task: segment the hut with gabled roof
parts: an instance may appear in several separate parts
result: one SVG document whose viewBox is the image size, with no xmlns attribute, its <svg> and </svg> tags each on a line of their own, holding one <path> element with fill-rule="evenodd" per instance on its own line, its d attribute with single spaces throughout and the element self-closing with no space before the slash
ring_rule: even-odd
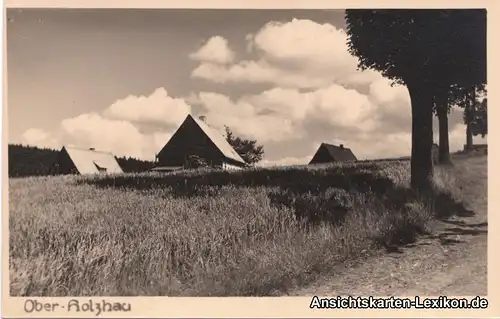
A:
<svg viewBox="0 0 500 319">
<path fill-rule="evenodd" d="M 321 143 L 318 149 L 312 158 L 309 164 L 320 164 L 336 162 L 353 161 L 357 161 L 357 159 L 353 153 L 350 148 L 345 148 L 343 144 L 341 144 L 338 146 L 326 143 Z"/>
<path fill-rule="evenodd" d="M 183 122 L 165 145 L 156 156 L 156 166 L 161 168 L 176 167 L 185 167 L 190 158 L 196 158 L 204 161 L 209 166 L 216 167 L 240 169 L 248 165 L 226 140 L 223 135 L 200 119 L 194 117 L 188 114 Z"/>
<path fill-rule="evenodd" d="M 63 146 L 58 155 L 57 162 L 55 165 L 55 170 L 57 174 L 79 174 L 83 175 L 104 173 L 111 174 L 123 173 L 123 171 L 114 155 L 110 153 L 101 151 L 97 151 L 93 148 L 86 149 L 69 146 Z"/>
</svg>

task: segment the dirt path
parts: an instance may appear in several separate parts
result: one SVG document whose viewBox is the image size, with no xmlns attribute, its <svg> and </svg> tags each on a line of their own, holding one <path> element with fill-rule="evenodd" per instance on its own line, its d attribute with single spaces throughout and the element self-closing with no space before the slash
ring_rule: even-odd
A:
<svg viewBox="0 0 500 319">
<path fill-rule="evenodd" d="M 329 279 L 323 279 L 308 287 L 290 293 L 290 295 L 320 295 L 324 296 L 347 295 L 376 295 L 380 296 L 395 295 L 487 295 L 487 163 L 485 156 L 465 159 L 457 159 L 454 164 L 462 186 L 466 192 L 464 202 L 468 204 L 468 208 L 476 213 L 471 217 L 459 217 L 455 216 L 443 222 L 439 221 L 434 224 L 432 235 L 422 237 L 418 242 L 410 247 L 404 247 L 400 253 L 388 254 L 368 260 L 356 267 L 344 270 Z"/>
</svg>

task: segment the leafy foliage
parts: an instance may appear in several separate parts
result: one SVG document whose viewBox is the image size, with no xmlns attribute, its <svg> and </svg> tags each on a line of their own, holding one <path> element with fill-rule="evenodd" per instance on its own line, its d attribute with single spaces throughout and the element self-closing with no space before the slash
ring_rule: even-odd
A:
<svg viewBox="0 0 500 319">
<path fill-rule="evenodd" d="M 408 88 L 412 102 L 412 185 L 417 188 L 426 188 L 429 184 L 429 178 L 432 174 L 431 155 L 432 133 L 432 112 L 437 110 L 432 101 L 438 96 L 441 100 L 438 104 L 448 108 L 449 100 L 448 91 L 454 86 L 465 89 L 486 83 L 486 11 L 481 9 L 421 10 L 412 9 L 378 10 L 346 10 L 346 16 L 349 52 L 359 59 L 358 67 L 363 70 L 370 69 L 378 71 L 395 84 L 405 84 Z"/>
<path fill-rule="evenodd" d="M 481 135 L 484 139 L 488 132 L 487 117 L 487 98 L 485 98 L 480 102 L 476 101 L 473 105 L 465 109 L 464 114 L 464 123 L 467 125 L 471 124 L 472 134 L 475 136 Z"/>
<path fill-rule="evenodd" d="M 422 68 L 429 63 L 426 47 L 435 43 L 431 43 L 431 38 L 425 33 L 424 22 L 425 16 L 414 10 L 346 10 L 347 32 L 349 36 L 348 42 L 349 52 L 359 58 L 359 66 L 362 70 L 373 69 L 381 72 L 383 76 L 392 80 L 396 83 L 403 84 L 417 74 L 421 75 L 430 68 Z M 436 21 L 433 19 L 425 19 L 429 21 Z"/>
<path fill-rule="evenodd" d="M 448 87 L 454 84 L 466 87 L 472 84 L 481 84 L 486 82 L 486 11 L 482 9 L 431 9 L 420 10 L 412 9 L 393 9 L 367 10 L 351 9 L 346 11 L 346 16 L 349 52 L 359 58 L 359 67 L 364 70 L 369 69 L 380 71 L 382 75 L 398 83 L 403 84 L 410 79 L 417 77 L 421 77 L 423 81 L 435 83 L 442 87 Z"/>
<path fill-rule="evenodd" d="M 382 9 L 372 10 L 348 9 L 346 13 L 349 52 L 359 59 L 359 66 L 362 70 L 373 69 L 381 72 L 383 76 L 392 80 L 396 83 L 403 84 L 411 79 L 419 78 L 428 83 L 433 83 L 440 87 L 447 88 L 455 84 L 465 87 L 475 84 L 479 85 L 486 82 L 486 11 L 482 9 L 427 9 L 423 10 L 413 9 Z"/>
<path fill-rule="evenodd" d="M 441 108 L 445 108 L 445 114 L 449 114 L 454 106 L 463 106 L 465 99 L 466 95 L 466 91 L 463 87 L 456 85 L 452 85 L 450 86 L 440 86 L 436 88 L 434 99 L 433 110 L 437 116 Z"/>
<path fill-rule="evenodd" d="M 440 162 L 449 162 L 449 144 L 448 115 L 454 105 L 464 108 L 464 122 L 467 126 L 470 121 L 472 131 L 467 130 L 467 135 L 472 134 L 467 139 L 467 143 L 468 147 L 473 147 L 468 143 L 472 143 L 472 135 L 481 135 L 484 137 L 487 133 L 487 127 L 486 108 L 481 105 L 478 101 L 472 101 L 473 96 L 482 95 L 486 96 L 486 89 L 485 84 L 476 85 L 470 88 L 454 84 L 448 87 L 442 85 L 437 87 L 435 93 L 435 98 L 433 108 L 434 113 L 439 117 L 439 134 Z M 471 90 L 475 90 L 475 94 L 471 94 Z"/>
<path fill-rule="evenodd" d="M 256 163 L 262 160 L 264 154 L 264 150 L 262 145 L 258 145 L 256 140 L 245 139 L 235 136 L 231 129 L 227 126 L 225 127 L 226 133 L 226 139 L 228 142 L 234 149 L 242 158 L 246 163 L 251 165 Z"/>
<path fill-rule="evenodd" d="M 187 161 L 185 167 L 186 169 L 190 169 L 205 168 L 209 167 L 208 163 L 202 158 L 196 155 L 190 155 L 189 157 L 188 155 Z"/>
<path fill-rule="evenodd" d="M 449 95 L 450 103 L 459 107 L 464 108 L 464 110 L 468 108 L 472 105 L 471 96 L 472 87 L 464 87 L 456 85 L 450 87 Z M 475 93 L 476 97 L 481 95 L 486 96 L 487 92 L 484 82 L 484 84 L 474 85 Z"/>
</svg>

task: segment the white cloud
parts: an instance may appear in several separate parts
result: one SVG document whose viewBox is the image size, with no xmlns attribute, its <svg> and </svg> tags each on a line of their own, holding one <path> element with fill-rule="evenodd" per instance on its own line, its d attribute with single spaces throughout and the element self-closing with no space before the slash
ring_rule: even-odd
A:
<svg viewBox="0 0 500 319">
<path fill-rule="evenodd" d="M 390 81 L 384 78 L 380 78 L 370 84 L 369 89 L 370 94 L 376 103 L 383 105 L 389 105 L 392 110 L 399 108 L 403 104 L 410 106 L 410 99 L 409 92 L 405 86 L 397 85 L 391 86 Z"/>
<path fill-rule="evenodd" d="M 294 19 L 289 22 L 271 22 L 267 24 L 252 38 L 250 38 L 253 47 L 264 54 L 271 61 L 279 61 L 279 63 L 288 65 L 299 68 L 304 68 L 323 69 L 323 66 L 334 67 L 339 71 L 349 73 L 356 68 L 356 60 L 347 52 L 346 47 L 347 36 L 344 31 L 329 24 L 319 24 L 310 20 L 304 20 Z M 342 63 L 332 63 L 332 59 Z"/>
<path fill-rule="evenodd" d="M 322 24 L 307 20 L 294 19 L 287 22 L 270 22 L 255 33 L 247 35 L 247 48 L 250 53 L 256 54 L 257 58 L 223 65 L 203 61 L 190 75 L 219 83 L 267 83 L 275 87 L 259 94 L 243 96 L 233 102 L 226 98 L 222 104 L 222 97 L 215 103 L 207 94 L 198 96 L 198 101 L 208 109 L 208 116 L 220 124 L 234 121 L 235 131 L 267 143 L 276 143 L 302 139 L 302 143 L 341 141 L 352 148 L 360 158 L 388 157 L 409 155 L 411 148 L 411 111 L 409 94 L 405 86 L 391 86 L 390 82 L 377 72 L 357 70 L 357 59 L 348 53 L 346 32 L 328 23 Z M 455 125 L 461 111 L 456 109 L 450 119 L 450 145 L 452 150 L 461 149 L 465 137 L 465 128 Z M 268 122 L 259 118 L 263 113 L 270 118 Z M 221 105 L 225 105 L 224 112 L 217 112 Z M 320 133 L 320 128 L 331 133 Z M 308 92 L 296 90 L 307 88 Z"/>
<path fill-rule="evenodd" d="M 369 84 L 381 76 L 375 71 L 357 71 L 357 59 L 349 54 L 347 50 L 347 37 L 345 32 L 330 24 L 319 24 L 310 20 L 294 19 L 288 22 L 269 22 L 254 35 L 247 35 L 248 46 L 250 50 L 257 53 L 261 57 L 254 61 L 243 61 L 230 65 L 219 65 L 205 61 L 192 71 L 192 76 L 220 83 L 233 82 L 268 83 L 283 87 L 298 88 L 314 88 L 333 84 L 354 85 Z"/>
<path fill-rule="evenodd" d="M 48 148 L 57 149 L 61 146 L 60 142 L 55 138 L 45 131 L 37 128 L 30 128 L 23 133 L 19 142 L 24 145 L 31 145 Z"/>
<path fill-rule="evenodd" d="M 191 107 L 184 99 L 170 97 L 164 88 L 158 88 L 148 96 L 138 96 L 130 95 L 115 102 L 100 113 L 92 113 L 82 114 L 76 117 L 63 120 L 59 134 L 63 136 L 65 141 L 83 147 L 94 147 L 98 149 L 110 151 L 119 156 L 130 156 L 145 159 L 154 159 L 154 156 L 168 140 L 178 126 L 191 111 Z M 146 128 L 148 132 L 144 132 L 141 128 Z M 160 126 L 151 125 L 156 123 Z"/>
<path fill-rule="evenodd" d="M 308 120 L 313 120 L 326 122 L 335 127 L 346 127 L 357 125 L 360 130 L 372 129 L 373 124 L 371 116 L 377 107 L 369 101 L 368 97 L 355 90 L 345 88 L 335 84 L 333 84 L 327 87 L 308 92 L 300 92 L 294 89 L 287 89 L 275 88 L 253 96 L 245 97 L 245 100 L 249 101 L 262 110 L 270 110 L 277 114 L 299 123 Z"/>
<path fill-rule="evenodd" d="M 206 93 L 197 96 L 198 102 L 207 108 L 208 115 L 216 124 L 233 123 L 236 132 L 256 139 L 264 143 L 277 143 L 302 139 L 301 143 L 330 142 L 336 140 L 352 146 L 360 158 L 408 155 L 411 129 L 411 115 L 409 94 L 404 86 L 391 87 L 390 82 L 382 77 L 378 72 L 357 70 L 357 59 L 347 51 L 347 36 L 345 31 L 327 23 L 321 24 L 308 20 L 294 19 L 288 22 L 270 22 L 255 33 L 246 36 L 248 51 L 256 54 L 258 58 L 222 65 L 205 61 L 192 71 L 192 76 L 220 83 L 267 83 L 275 87 L 258 94 L 242 96 L 234 102 L 220 97 L 217 102 Z M 224 111 L 220 111 L 221 105 L 225 105 Z M 262 119 L 264 113 L 268 122 Z M 365 90 L 360 90 L 360 86 L 365 86 Z"/>
<path fill-rule="evenodd" d="M 235 133 L 251 138 L 256 139 L 262 143 L 269 142 L 280 142 L 300 139 L 307 135 L 307 125 L 313 123 L 326 125 L 339 134 L 352 134 L 353 127 L 359 133 L 374 131 L 378 124 L 375 114 L 384 106 L 374 103 L 370 97 L 362 94 L 355 90 L 333 84 L 327 87 L 307 92 L 301 92 L 295 89 L 274 88 L 258 94 L 241 96 L 238 100 L 234 101 L 221 94 L 210 92 L 201 92 L 190 97 L 191 101 L 201 105 L 205 108 L 207 119 L 212 125 L 219 127 L 226 125 L 232 128 Z"/>
<path fill-rule="evenodd" d="M 337 83 L 346 85 L 365 84 L 378 77 L 378 74 L 371 71 L 357 72 L 348 77 L 342 78 L 337 78 L 334 73 L 325 74 L 310 72 L 312 70 L 302 70 L 298 72 L 287 70 L 276 66 L 264 60 L 257 61 L 243 61 L 230 65 L 218 65 L 210 63 L 202 63 L 191 72 L 192 77 L 205 79 L 217 83 L 251 83 L 255 84 L 262 83 L 271 84 L 286 88 L 316 88 L 329 85 L 333 83 Z"/>
<path fill-rule="evenodd" d="M 158 88 L 149 96 L 136 96 L 130 95 L 115 102 L 101 112 L 85 113 L 72 118 L 63 119 L 58 127 L 52 132 L 46 132 L 36 128 L 29 129 L 22 136 L 22 143 L 38 146 L 54 146 L 58 148 L 65 144 L 73 145 L 86 148 L 93 147 L 99 150 L 109 151 L 118 156 L 130 156 L 138 158 L 153 160 L 155 154 L 163 147 L 175 130 L 191 109 L 184 99 L 173 98 L 168 96 L 167 91 L 163 88 Z M 154 126 L 155 122 L 162 125 Z"/>
<path fill-rule="evenodd" d="M 224 94 L 213 92 L 203 92 L 193 93 L 185 98 L 170 97 L 165 88 L 158 88 L 149 95 L 141 96 L 130 95 L 115 102 L 100 113 L 89 113 L 63 120 L 58 131 L 50 133 L 32 128 L 24 133 L 23 139 L 31 144 L 69 143 L 112 151 L 116 154 L 152 159 L 166 142 L 178 125 L 192 109 L 190 105 L 196 104 L 204 108 L 208 123 L 222 130 L 225 125 L 229 126 L 236 134 L 257 140 L 259 144 L 263 144 L 267 155 L 261 165 L 292 164 L 306 164 L 314 152 L 310 147 L 323 142 L 343 144 L 352 149 L 358 159 L 368 158 L 406 156 L 411 152 L 411 114 L 409 93 L 404 86 L 390 86 L 390 82 L 376 72 L 357 71 L 357 60 L 348 53 L 345 32 L 329 24 L 319 24 L 309 20 L 294 20 L 282 23 L 272 22 L 247 37 L 248 50 L 258 55 L 254 60 L 234 62 L 235 55 L 226 39 L 217 36 L 209 39 L 203 47 L 189 56 L 201 64 L 192 72 L 192 76 L 220 83 L 240 83 L 244 85 L 262 83 L 273 84 L 272 88 L 259 93 L 230 98 Z M 455 109 L 450 117 L 450 147 L 452 151 L 461 149 L 465 140 L 465 129 L 461 122 L 460 109 Z M 439 139 L 436 126 L 435 140 Z"/>
<path fill-rule="evenodd" d="M 187 114 L 191 112 L 191 108 L 184 99 L 170 97 L 164 88 L 157 88 L 153 93 L 148 96 L 140 96 L 130 95 L 115 102 L 104 111 L 104 116 L 115 119 L 137 122 L 153 122 L 176 126 L 185 118 Z"/>
<path fill-rule="evenodd" d="M 200 78 L 223 84 L 228 82 L 239 83 L 244 83 L 246 82 L 255 84 L 264 83 L 278 85 L 281 87 L 298 88 L 316 88 L 328 84 L 330 80 L 321 77 L 317 77 L 301 73 L 291 73 L 271 65 L 265 61 L 242 61 L 236 64 L 225 66 L 208 63 L 203 63 L 193 70 L 191 75 L 196 78 Z"/>
<path fill-rule="evenodd" d="M 150 145 L 143 134 L 131 123 L 126 121 L 107 119 L 96 113 L 86 113 L 73 118 L 66 119 L 61 122 L 61 127 L 64 139 L 69 141 L 73 144 L 82 147 L 93 147 L 99 150 L 110 151 L 119 156 L 123 155 L 127 155 L 135 157 L 142 157 L 147 149 Z"/>
<path fill-rule="evenodd" d="M 227 97 L 221 94 L 209 92 L 200 92 L 197 97 L 198 102 L 204 106 L 206 112 L 203 114 L 207 116 L 207 122 L 217 128 L 222 129 L 225 125 L 230 127 L 236 133 L 248 137 L 255 138 L 261 142 L 272 141 L 281 141 L 287 139 L 289 136 L 301 133 L 295 130 L 289 118 L 283 117 L 278 114 L 265 114 L 259 113 L 259 109 L 250 103 L 244 98 L 234 102 Z"/>
<path fill-rule="evenodd" d="M 96 113 L 87 113 L 76 117 L 63 120 L 59 132 L 66 144 L 72 144 L 83 148 L 93 147 L 99 150 L 109 151 L 118 156 L 129 156 L 144 159 L 153 160 L 155 155 L 168 140 L 173 132 L 171 131 L 158 131 L 150 133 L 142 133 L 137 126 L 127 121 L 110 119 L 104 117 Z"/>
<path fill-rule="evenodd" d="M 465 124 L 461 123 L 457 123 L 452 127 L 450 127 L 449 136 L 450 150 L 454 151 L 463 149 L 463 147 L 466 142 L 466 128 Z M 473 136 L 473 144 L 487 144 L 487 135 L 483 138 L 480 136 Z M 437 140 L 437 136 L 435 139 Z"/>
<path fill-rule="evenodd" d="M 411 125 L 398 126 L 396 122 L 411 123 L 409 99 L 406 89 L 402 87 L 391 88 L 387 82 L 374 82 L 368 95 L 335 84 L 308 92 L 301 92 L 295 89 L 274 88 L 257 94 L 243 96 L 235 101 L 221 94 L 212 92 L 202 92 L 189 96 L 190 102 L 200 104 L 205 109 L 203 113 L 210 124 L 221 129 L 227 124 L 235 133 L 244 137 L 255 139 L 265 146 L 266 156 L 261 165 L 287 165 L 307 163 L 314 152 L 310 146 L 325 142 L 343 144 L 352 149 L 359 159 L 402 156 L 410 155 L 411 148 Z M 149 117 L 134 117 L 134 122 L 114 117 L 105 117 L 111 113 L 109 108 L 100 113 L 87 113 L 63 120 L 58 130 L 51 133 L 33 128 L 26 131 L 22 137 L 23 143 L 33 145 L 59 147 L 64 143 L 110 151 L 119 156 L 130 156 L 146 159 L 153 159 L 155 155 L 168 140 L 176 127 L 164 128 L 146 133 L 140 127 L 149 121 Z M 454 151 L 461 149 L 465 140 L 465 127 L 461 122 L 461 109 L 455 109 L 449 119 L 456 119 L 450 122 L 450 149 Z M 128 100 L 136 103 L 126 103 L 127 109 L 149 104 L 144 98 Z M 294 147 L 282 148 L 281 152 L 275 152 L 274 148 L 291 142 Z M 486 142 L 479 138 L 475 138 L 476 143 Z M 435 126 L 435 141 L 439 138 Z M 132 119 L 129 115 L 122 118 Z M 151 99 L 156 99 L 153 93 Z M 175 104 L 169 106 L 175 109 Z"/>
<path fill-rule="evenodd" d="M 342 143 L 353 150 L 359 159 L 409 156 L 411 151 L 411 111 L 409 94 L 404 86 L 391 87 L 389 81 L 382 79 L 370 84 L 368 95 L 352 89 L 348 89 L 336 84 L 306 92 L 301 92 L 296 89 L 275 88 L 253 95 L 245 95 L 234 101 L 221 94 L 204 92 L 190 96 L 192 102 L 204 106 L 208 122 L 221 128 L 225 125 L 230 126 L 236 134 L 255 139 L 260 143 L 271 146 L 264 149 L 271 157 L 266 159 L 266 163 L 295 163 L 293 158 L 303 159 L 315 153 L 310 149 L 310 145 L 325 142 L 337 144 Z M 461 121 L 461 109 L 455 108 L 450 116 L 450 147 L 452 152 L 462 148 L 465 138 L 465 128 Z M 272 149 L 284 143 L 294 144 L 302 150 L 291 148 L 285 149 L 281 148 L 281 158 Z M 434 140 L 438 140 L 438 127 L 435 119 Z"/>
<path fill-rule="evenodd" d="M 194 60 L 219 64 L 225 64 L 233 62 L 235 55 L 233 51 L 229 47 L 227 39 L 220 36 L 214 36 L 209 39 L 204 45 L 195 52 L 190 54 L 189 57 Z"/>
<path fill-rule="evenodd" d="M 409 155 L 411 150 L 411 123 L 410 100 L 406 88 L 401 86 L 391 87 L 388 81 L 381 79 L 371 83 L 367 94 L 335 84 L 304 92 L 296 89 L 275 87 L 257 94 L 244 95 L 234 100 L 220 93 L 208 92 L 193 93 L 184 99 L 169 97 L 165 89 L 159 88 L 150 95 L 141 97 L 131 96 L 118 100 L 100 113 L 87 113 L 63 120 L 57 131 L 49 132 L 34 128 L 27 130 L 20 139 L 26 144 L 59 148 L 64 143 L 110 151 L 119 156 L 131 156 L 151 160 L 166 142 L 191 108 L 189 104 L 197 104 L 204 109 L 199 115 L 204 114 L 210 124 L 222 130 L 226 124 L 238 135 L 254 139 L 265 146 L 266 156 L 262 165 L 305 164 L 315 151 L 310 147 L 323 142 L 343 144 L 352 149 L 358 158 L 377 158 Z M 454 109 L 450 119 L 450 147 L 452 151 L 461 149 L 465 140 L 465 128 L 461 121 L 461 109 Z M 159 127 L 150 125 L 159 117 L 162 123 Z M 439 139 L 435 125 L 435 140 Z M 482 140 L 475 138 L 478 143 Z"/>
</svg>

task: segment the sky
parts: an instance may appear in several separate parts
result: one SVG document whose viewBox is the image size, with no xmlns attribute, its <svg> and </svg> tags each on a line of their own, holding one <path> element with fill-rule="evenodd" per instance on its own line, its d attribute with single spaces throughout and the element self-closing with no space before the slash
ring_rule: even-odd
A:
<svg viewBox="0 0 500 319">
<path fill-rule="evenodd" d="M 9 142 L 57 149 L 66 144 L 112 152 L 118 156 L 129 156 L 149 160 L 162 148 L 188 113 L 205 117 L 208 124 L 222 132 L 226 124 L 236 135 L 256 140 L 265 147 L 264 165 L 304 164 L 309 161 L 321 143 L 343 144 L 351 149 L 359 159 L 382 158 L 410 155 L 411 149 L 411 118 L 409 94 L 405 86 L 393 86 L 377 72 L 357 70 L 357 59 L 347 52 L 344 10 L 271 10 L 77 9 L 7 9 L 7 61 Z M 462 148 L 466 140 L 461 109 L 455 107 L 450 116 L 450 149 L 454 151 Z M 438 127 L 435 119 L 433 139 L 438 140 Z M 475 143 L 486 143 L 482 138 L 475 138 Z"/>
</svg>

